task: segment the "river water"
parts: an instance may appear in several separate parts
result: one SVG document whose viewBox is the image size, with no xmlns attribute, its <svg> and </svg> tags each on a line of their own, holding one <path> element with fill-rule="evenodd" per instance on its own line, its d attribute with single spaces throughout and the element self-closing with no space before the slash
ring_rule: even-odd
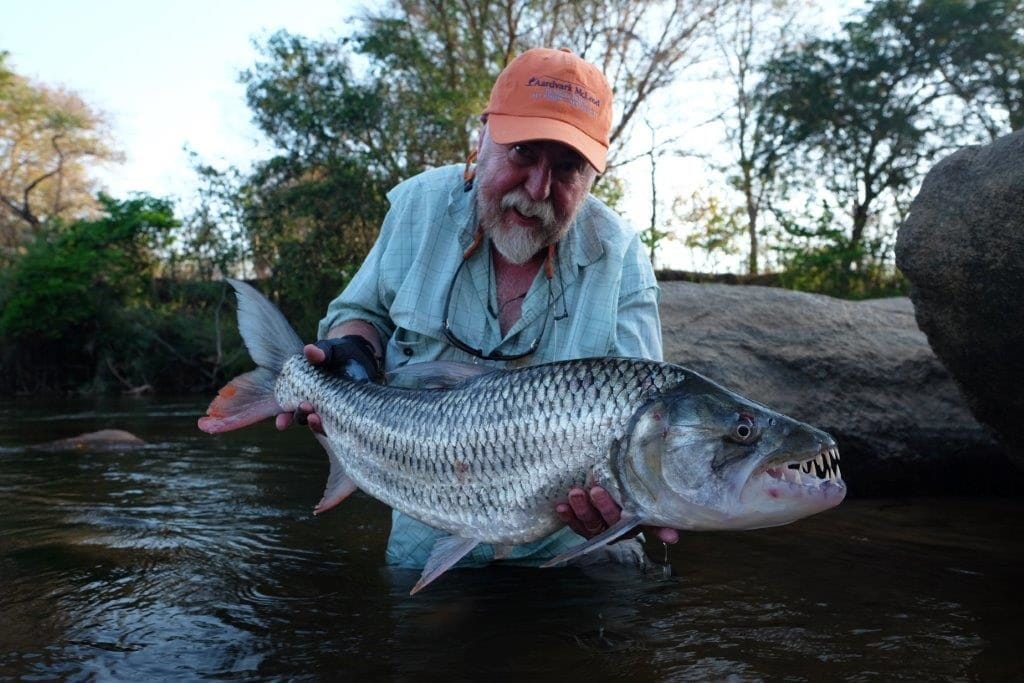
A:
<svg viewBox="0 0 1024 683">
<path fill-rule="evenodd" d="M 279 434 L 268 424 L 212 438 L 193 426 L 206 401 L 203 400 L 0 401 L 0 679 L 65 680 L 323 679 L 474 680 L 525 676 L 563 681 L 626 678 L 645 681 L 727 680 L 846 681 L 939 680 L 1008 680 L 1024 678 L 1020 609 L 1024 596 L 1024 503 L 1006 499 L 850 500 L 833 510 L 789 526 L 752 532 L 688 534 L 668 551 L 655 542 L 647 547 L 657 562 L 648 575 L 609 570 L 492 568 L 452 571 L 415 597 L 407 596 L 416 574 L 388 570 L 381 564 L 389 519 L 385 507 L 360 493 L 320 519 L 310 513 L 326 481 L 326 458 L 304 429 Z M 23 446 L 102 428 L 125 428 L 149 442 L 143 448 L 107 453 L 43 453 Z"/>
</svg>

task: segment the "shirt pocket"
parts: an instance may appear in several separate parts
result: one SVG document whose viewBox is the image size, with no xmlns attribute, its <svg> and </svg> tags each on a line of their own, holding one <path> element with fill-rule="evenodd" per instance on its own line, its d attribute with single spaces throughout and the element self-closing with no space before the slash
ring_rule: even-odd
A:
<svg viewBox="0 0 1024 683">
<path fill-rule="evenodd" d="M 398 327 L 388 342 L 386 353 L 386 364 L 389 371 L 406 365 L 411 362 L 422 362 L 436 359 L 441 343 L 440 341 L 432 336 L 414 331 L 403 327 Z"/>
</svg>

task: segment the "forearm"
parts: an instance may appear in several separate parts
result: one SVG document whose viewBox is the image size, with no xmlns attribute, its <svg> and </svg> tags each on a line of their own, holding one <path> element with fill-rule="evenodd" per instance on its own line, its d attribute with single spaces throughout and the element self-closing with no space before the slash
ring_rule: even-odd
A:
<svg viewBox="0 0 1024 683">
<path fill-rule="evenodd" d="M 383 345 L 380 335 L 375 326 L 368 322 L 360 320 L 348 320 L 329 329 L 325 337 L 327 339 L 339 338 L 348 335 L 356 335 L 364 338 L 371 344 L 378 359 L 383 357 Z"/>
</svg>

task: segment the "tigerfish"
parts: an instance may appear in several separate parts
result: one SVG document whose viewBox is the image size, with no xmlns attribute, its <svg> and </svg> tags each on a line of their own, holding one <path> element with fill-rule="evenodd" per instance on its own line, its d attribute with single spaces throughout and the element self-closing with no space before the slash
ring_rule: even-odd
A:
<svg viewBox="0 0 1024 683">
<path fill-rule="evenodd" d="M 278 309 L 249 284 L 228 280 L 238 295 L 238 329 L 258 369 L 238 376 L 221 390 L 197 425 L 209 434 L 234 430 L 310 402 L 321 418 L 324 434 L 316 436 L 329 455 L 330 475 L 315 515 L 334 507 L 357 489 L 414 518 L 449 533 L 435 544 L 413 594 L 437 578 L 480 543 L 494 544 L 500 559 L 514 546 L 544 537 L 564 525 L 554 510 L 572 487 L 603 486 L 622 509 L 620 522 L 544 565 L 560 564 L 610 543 L 641 524 L 688 530 L 751 529 L 785 524 L 838 505 L 846 495 L 836 443 L 828 434 L 743 397 L 682 366 L 649 360 L 605 357 L 563 361 L 513 369 L 444 362 L 412 364 L 390 375 L 386 385 L 331 375 L 304 360 L 301 340 Z"/>
</svg>

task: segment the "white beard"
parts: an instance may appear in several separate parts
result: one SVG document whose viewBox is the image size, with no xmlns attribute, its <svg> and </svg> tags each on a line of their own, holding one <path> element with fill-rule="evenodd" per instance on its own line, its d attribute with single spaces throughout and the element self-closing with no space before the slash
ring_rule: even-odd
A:
<svg viewBox="0 0 1024 683">
<path fill-rule="evenodd" d="M 565 230 L 558 224 L 553 207 L 549 201 L 533 201 L 522 188 L 517 188 L 504 195 L 498 207 L 482 199 L 482 195 L 478 195 L 478 211 L 481 229 L 491 240 L 493 245 L 504 258 L 514 264 L 524 264 L 532 258 L 542 249 L 558 241 L 564 234 Z M 519 226 L 506 226 L 503 217 L 503 211 L 513 208 L 526 216 L 540 218 L 541 224 L 535 230 Z"/>
</svg>

